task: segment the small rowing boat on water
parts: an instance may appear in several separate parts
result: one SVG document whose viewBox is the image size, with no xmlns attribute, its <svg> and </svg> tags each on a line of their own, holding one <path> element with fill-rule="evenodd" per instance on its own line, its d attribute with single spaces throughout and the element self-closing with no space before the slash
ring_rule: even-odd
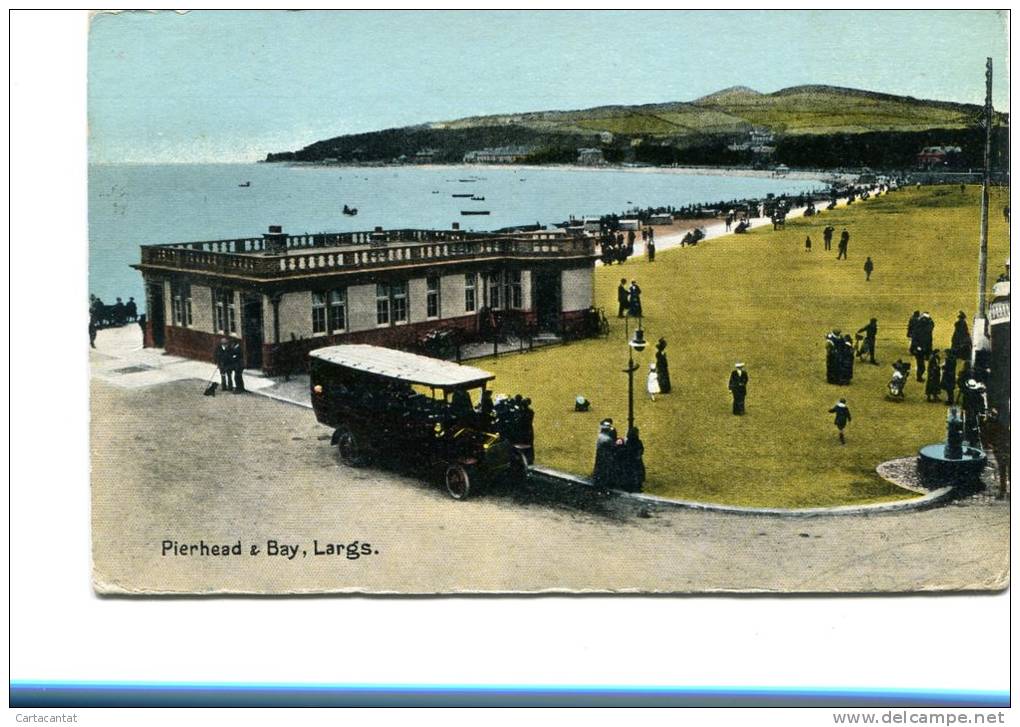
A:
<svg viewBox="0 0 1020 727">
<path fill-rule="evenodd" d="M 458 181 L 462 183 L 472 183 L 478 180 L 472 178 L 468 178 L 466 179 L 459 179 Z"/>
<path fill-rule="evenodd" d="M 452 197 L 457 198 L 471 198 L 473 197 L 473 193 L 467 193 L 465 194 L 452 194 Z"/>
<path fill-rule="evenodd" d="M 486 198 L 483 196 L 473 196 L 471 197 L 472 201 L 485 201 Z"/>
<path fill-rule="evenodd" d="M 250 181 L 246 181 L 246 182 L 238 184 L 238 187 L 245 188 L 252 186 Z"/>
<path fill-rule="evenodd" d="M 483 210 L 462 210 L 460 215 L 489 215 L 491 211 Z"/>
</svg>

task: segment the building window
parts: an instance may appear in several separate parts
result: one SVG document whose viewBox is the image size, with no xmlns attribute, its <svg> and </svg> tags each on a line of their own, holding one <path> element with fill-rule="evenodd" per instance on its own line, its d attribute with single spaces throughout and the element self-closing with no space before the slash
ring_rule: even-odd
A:
<svg viewBox="0 0 1020 727">
<path fill-rule="evenodd" d="M 312 291 L 312 329 L 313 335 L 321 335 L 326 333 L 327 329 L 326 300 L 326 293 Z"/>
<path fill-rule="evenodd" d="M 426 302 L 426 318 L 440 318 L 440 278 L 437 276 L 429 276 L 426 280 L 427 289 Z"/>
<path fill-rule="evenodd" d="M 346 316 L 347 304 L 346 288 L 330 290 L 329 297 L 329 322 L 331 332 L 335 333 L 344 331 L 347 327 L 347 320 Z"/>
<path fill-rule="evenodd" d="M 523 308 L 522 282 L 522 274 L 520 270 L 512 270 L 507 272 L 508 279 L 507 294 L 507 299 L 509 306 L 514 309 L 519 309 Z"/>
<path fill-rule="evenodd" d="M 489 274 L 489 307 L 492 309 L 501 309 L 501 296 L 502 276 L 501 272 L 497 271 Z"/>
<path fill-rule="evenodd" d="M 523 308 L 522 275 L 521 270 L 504 270 L 492 272 L 489 277 L 489 306 L 494 309 L 508 308 L 519 309 Z"/>
<path fill-rule="evenodd" d="M 399 323 L 407 322 L 408 316 L 407 284 L 405 280 L 405 282 L 396 283 L 390 286 L 392 301 L 393 323 Z"/>
<path fill-rule="evenodd" d="M 377 284 L 377 291 L 376 295 L 377 301 L 377 325 L 388 325 L 390 322 L 390 297 L 389 286 L 384 284 Z"/>
<path fill-rule="evenodd" d="M 177 282 L 171 284 L 172 308 L 172 316 L 174 325 L 186 327 L 192 325 L 192 304 L 190 283 L 186 282 Z"/>
<path fill-rule="evenodd" d="M 216 332 L 233 334 L 237 334 L 237 315 L 234 291 L 218 289 L 213 289 L 214 325 Z"/>
<path fill-rule="evenodd" d="M 382 326 L 391 324 L 406 323 L 408 318 L 408 306 L 407 285 L 406 281 L 390 284 L 377 283 L 377 325 Z"/>
<path fill-rule="evenodd" d="M 477 273 L 467 273 L 465 276 L 465 312 L 475 312 L 476 308 Z"/>
</svg>

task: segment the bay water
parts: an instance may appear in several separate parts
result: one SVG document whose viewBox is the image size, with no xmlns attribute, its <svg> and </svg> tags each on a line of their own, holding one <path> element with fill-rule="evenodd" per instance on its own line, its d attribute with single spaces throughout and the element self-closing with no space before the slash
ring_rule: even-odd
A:
<svg viewBox="0 0 1020 727">
<path fill-rule="evenodd" d="M 108 303 L 133 296 L 143 311 L 142 276 L 129 265 L 140 261 L 139 245 L 259 236 L 274 224 L 293 234 L 370 230 L 374 227 L 448 229 L 457 221 L 463 229 L 490 230 L 513 225 L 558 223 L 569 218 L 621 213 L 633 207 L 679 206 L 777 194 L 792 194 L 824 187 L 822 180 L 638 170 L 516 167 L 343 167 L 265 164 L 90 165 L 89 172 L 89 290 Z M 486 216 L 462 216 L 463 210 L 489 210 Z M 344 205 L 358 209 L 357 216 L 342 215 Z M 485 200 L 451 196 L 469 193 Z"/>
</svg>

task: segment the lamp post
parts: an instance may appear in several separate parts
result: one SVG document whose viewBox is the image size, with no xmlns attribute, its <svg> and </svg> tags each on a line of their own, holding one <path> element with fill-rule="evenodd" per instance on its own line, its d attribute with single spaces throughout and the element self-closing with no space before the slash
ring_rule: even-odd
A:
<svg viewBox="0 0 1020 727">
<path fill-rule="evenodd" d="M 628 342 L 629 360 L 628 368 L 623 371 L 628 374 L 628 434 L 634 427 L 634 372 L 640 367 L 634 362 L 633 355 L 634 351 L 642 352 L 646 346 L 643 329 L 639 328 L 635 331 L 633 339 Z"/>
</svg>

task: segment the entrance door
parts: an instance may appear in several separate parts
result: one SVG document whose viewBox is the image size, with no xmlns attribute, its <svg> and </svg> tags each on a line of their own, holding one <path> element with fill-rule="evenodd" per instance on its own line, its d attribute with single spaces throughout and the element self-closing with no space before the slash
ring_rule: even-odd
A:
<svg viewBox="0 0 1020 727">
<path fill-rule="evenodd" d="M 559 332 L 561 307 L 561 278 L 559 270 L 535 270 L 533 274 L 533 301 L 538 325 L 541 332 Z"/>
<path fill-rule="evenodd" d="M 243 338 L 245 354 L 245 364 L 247 368 L 260 369 L 262 365 L 263 328 L 262 301 L 261 295 L 255 294 L 245 294 L 243 309 Z"/>
<path fill-rule="evenodd" d="M 165 344 L 165 310 L 164 289 L 162 281 L 147 285 L 146 306 L 146 311 L 152 335 L 152 347 L 157 348 L 163 348 Z"/>
</svg>

